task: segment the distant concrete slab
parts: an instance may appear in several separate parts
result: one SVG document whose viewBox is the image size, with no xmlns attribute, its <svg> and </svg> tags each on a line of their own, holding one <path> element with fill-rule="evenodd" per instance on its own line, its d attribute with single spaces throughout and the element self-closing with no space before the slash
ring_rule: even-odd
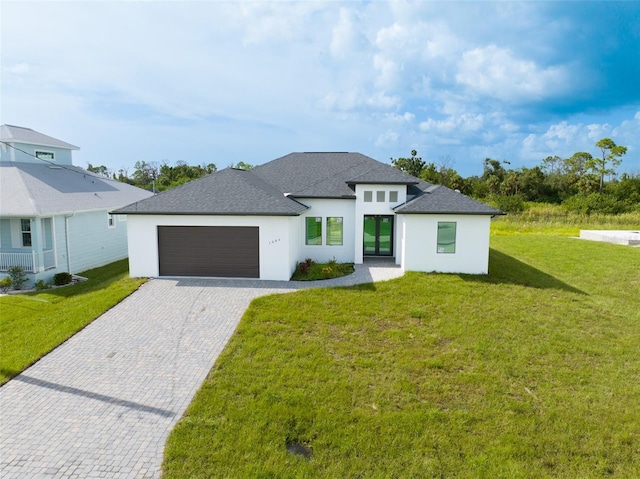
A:
<svg viewBox="0 0 640 479">
<path fill-rule="evenodd" d="M 612 243 L 612 244 L 633 245 L 640 246 L 640 230 L 636 231 L 630 230 L 580 230 L 580 238 L 588 240 Z"/>
</svg>

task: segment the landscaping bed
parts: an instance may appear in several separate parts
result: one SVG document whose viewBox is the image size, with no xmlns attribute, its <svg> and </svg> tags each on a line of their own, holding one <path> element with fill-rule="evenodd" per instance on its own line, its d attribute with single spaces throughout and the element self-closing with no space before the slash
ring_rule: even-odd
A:
<svg viewBox="0 0 640 479">
<path fill-rule="evenodd" d="M 354 263 L 338 263 L 334 260 L 326 263 L 317 263 L 309 258 L 298 264 L 291 280 L 296 281 L 309 281 L 322 280 L 336 278 L 348 275 L 354 272 Z"/>
</svg>

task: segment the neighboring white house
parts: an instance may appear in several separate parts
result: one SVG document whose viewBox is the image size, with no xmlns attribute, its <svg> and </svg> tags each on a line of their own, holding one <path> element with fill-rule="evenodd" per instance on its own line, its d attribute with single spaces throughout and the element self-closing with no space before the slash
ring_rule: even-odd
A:
<svg viewBox="0 0 640 479">
<path fill-rule="evenodd" d="M 244 277 L 277 280 L 289 280 L 298 262 L 308 258 L 323 262 L 334 258 L 340 262 L 362 263 L 365 257 L 390 257 L 405 270 L 479 274 L 488 273 L 490 218 L 502 212 L 445 187 L 426 183 L 395 168 L 358 153 L 293 153 L 247 171 L 229 168 L 114 211 L 128 216 L 130 275 L 135 276 L 151 276 Z"/>
<path fill-rule="evenodd" d="M 31 284 L 40 279 L 48 283 L 57 272 L 77 273 L 127 257 L 126 215 L 110 215 L 111 210 L 151 196 L 150 192 L 94 174 L 72 165 L 72 151 L 78 147 L 26 128 L 2 124 L 0 133 L 0 277 L 5 277 L 9 267 L 19 266 L 24 269 Z"/>
</svg>

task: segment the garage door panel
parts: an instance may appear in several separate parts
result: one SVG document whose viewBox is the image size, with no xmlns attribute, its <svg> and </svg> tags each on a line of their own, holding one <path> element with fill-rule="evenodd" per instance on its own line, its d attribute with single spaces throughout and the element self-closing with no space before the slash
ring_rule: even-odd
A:
<svg viewBox="0 0 640 479">
<path fill-rule="evenodd" d="M 259 278 L 259 227 L 184 226 L 158 226 L 158 242 L 159 270 L 160 276 L 200 276 L 223 277 L 244 277 Z"/>
</svg>

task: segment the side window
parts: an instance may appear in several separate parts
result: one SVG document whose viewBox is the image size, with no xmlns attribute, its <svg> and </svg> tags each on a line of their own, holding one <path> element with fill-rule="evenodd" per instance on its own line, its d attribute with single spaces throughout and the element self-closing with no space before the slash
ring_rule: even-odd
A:
<svg viewBox="0 0 640 479">
<path fill-rule="evenodd" d="M 306 217 L 306 245 L 322 245 L 322 217 Z"/>
<path fill-rule="evenodd" d="M 376 194 L 376 201 L 379 202 L 385 202 L 385 197 L 386 197 L 385 193 L 387 192 L 383 191 L 377 191 Z"/>
<path fill-rule="evenodd" d="M 437 243 L 437 253 L 455 253 L 456 239 L 456 222 L 438 222 Z"/>
<path fill-rule="evenodd" d="M 114 215 L 110 214 L 108 214 L 108 228 L 113 228 L 116 226 L 115 217 Z"/>
<path fill-rule="evenodd" d="M 20 219 L 21 228 L 22 246 L 25 247 L 32 247 L 31 225 L 31 221 L 28 219 Z"/>
<path fill-rule="evenodd" d="M 343 217 L 327 217 L 326 242 L 327 245 L 343 245 Z"/>
<path fill-rule="evenodd" d="M 53 152 L 41 151 L 36 150 L 35 152 L 35 156 L 40 159 L 47 160 L 54 160 L 55 156 Z"/>
<path fill-rule="evenodd" d="M 394 203 L 398 201 L 398 192 L 396 191 L 390 191 L 389 194 L 389 201 L 390 203 Z"/>
<path fill-rule="evenodd" d="M 364 202 L 372 202 L 372 191 L 364 191 Z"/>
</svg>

